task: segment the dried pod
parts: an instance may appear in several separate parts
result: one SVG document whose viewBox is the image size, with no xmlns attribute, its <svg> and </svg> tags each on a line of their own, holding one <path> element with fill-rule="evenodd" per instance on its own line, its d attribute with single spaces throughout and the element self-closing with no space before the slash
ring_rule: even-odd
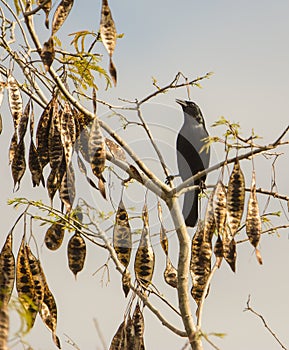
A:
<svg viewBox="0 0 289 350">
<path fill-rule="evenodd" d="M 30 112 L 30 100 L 29 100 L 25 107 L 24 111 L 21 117 L 18 128 L 19 134 L 19 140 L 22 141 L 26 133 L 28 123 Z"/>
<path fill-rule="evenodd" d="M 207 241 L 211 241 L 216 227 L 215 220 L 214 210 L 213 203 L 214 195 L 214 191 L 212 191 L 208 200 L 205 216 L 204 221 L 204 239 Z"/>
<path fill-rule="evenodd" d="M 133 321 L 130 315 L 129 314 L 127 321 L 125 330 L 127 346 L 126 350 L 135 350 L 134 343 L 135 337 L 135 333 L 134 328 Z"/>
<path fill-rule="evenodd" d="M 103 137 L 97 117 L 95 117 L 92 123 L 91 129 L 89 137 L 89 142 L 88 146 L 90 162 L 91 167 L 94 174 L 99 180 L 98 187 L 103 197 L 106 198 L 104 183 L 105 181 L 102 175 L 105 167 L 106 154 L 104 137 Z"/>
<path fill-rule="evenodd" d="M 61 27 L 68 16 L 72 8 L 74 0 L 62 0 L 58 6 L 54 14 L 52 22 L 52 35 L 54 35 L 59 29 Z"/>
<path fill-rule="evenodd" d="M 177 288 L 178 284 L 178 274 L 177 270 L 172 264 L 169 258 L 167 256 L 166 267 L 166 268 L 164 272 L 164 276 L 165 282 L 174 288 Z"/>
<path fill-rule="evenodd" d="M 234 237 L 239 227 L 243 213 L 244 208 L 245 192 L 245 182 L 243 173 L 240 167 L 240 162 L 239 164 L 238 158 L 236 158 L 232 172 L 229 180 L 227 194 L 227 220 L 230 231 L 232 237 Z"/>
<path fill-rule="evenodd" d="M 226 220 L 227 208 L 226 197 L 226 193 L 225 188 L 221 180 L 219 180 L 214 190 L 213 201 L 213 206 L 214 216 L 217 233 L 222 236 L 222 235 Z"/>
<path fill-rule="evenodd" d="M 166 233 L 166 231 L 162 223 L 161 222 L 160 231 L 160 242 L 163 250 L 166 255 L 167 257 L 168 255 L 168 239 Z"/>
<path fill-rule="evenodd" d="M 126 325 L 124 320 L 120 325 L 115 334 L 113 337 L 113 338 L 110 345 L 109 350 L 119 350 L 123 349 L 122 344 L 123 346 L 125 335 L 125 331 Z"/>
<path fill-rule="evenodd" d="M 234 239 L 228 234 L 224 234 L 222 244 L 223 242 L 223 256 L 226 261 L 229 265 L 233 272 L 235 272 L 236 268 L 236 259 L 237 255 L 236 250 L 236 243 Z M 227 229 L 223 230 L 226 231 L 226 230 Z"/>
<path fill-rule="evenodd" d="M 11 167 L 12 169 L 12 175 L 14 182 L 14 190 L 18 190 L 20 185 L 21 180 L 24 174 L 26 169 L 25 152 L 25 146 L 23 138 L 18 144 L 13 159 Z M 18 188 L 16 189 L 16 188 L 17 183 L 18 184 Z"/>
<path fill-rule="evenodd" d="M 56 250 L 61 246 L 64 236 L 65 230 L 63 224 L 60 222 L 62 221 L 58 221 L 54 223 L 47 229 L 45 236 L 45 239 L 44 239 L 46 247 L 51 250 Z"/>
<path fill-rule="evenodd" d="M 8 77 L 7 81 L 8 93 L 8 101 L 14 124 L 15 131 L 17 130 L 20 120 L 22 116 L 23 108 L 23 104 L 21 95 L 19 87 L 17 82 L 15 78 L 10 74 Z"/>
<path fill-rule="evenodd" d="M 74 118 L 74 116 L 71 110 L 70 106 L 68 102 L 66 102 L 63 110 L 60 117 L 61 131 L 61 139 L 64 151 L 64 155 L 65 157 L 67 167 L 68 167 L 71 161 L 73 150 L 73 146 L 75 142 L 76 138 L 76 128 Z"/>
<path fill-rule="evenodd" d="M 17 149 L 18 141 L 18 136 L 16 130 L 13 134 L 13 135 L 10 142 L 9 151 L 9 164 L 11 164 L 12 163 Z"/>
<path fill-rule="evenodd" d="M 218 258 L 223 258 L 223 245 L 222 240 L 219 234 L 215 243 L 214 249 L 214 253 L 217 259 Z"/>
<path fill-rule="evenodd" d="M 78 272 L 79 272 L 83 269 L 86 255 L 86 245 L 84 240 L 79 232 L 75 232 L 75 233 L 71 238 L 68 243 L 67 252 L 68 257 L 69 269 L 72 271 L 76 278 Z"/>
<path fill-rule="evenodd" d="M 117 84 L 117 73 L 116 68 L 111 58 L 110 59 L 109 68 L 109 72 L 111 76 L 112 80 L 114 84 L 115 87 Z"/>
<path fill-rule="evenodd" d="M 52 203 L 55 194 L 59 188 L 60 184 L 59 183 L 58 169 L 51 169 L 51 171 L 47 179 L 47 181 L 46 185 L 49 197 Z"/>
<path fill-rule="evenodd" d="M 14 284 L 15 276 L 15 259 L 12 250 L 12 232 L 7 237 L 3 247 L 0 254 L 0 309 L 3 304 L 7 305 L 11 297 L 12 292 Z"/>
<path fill-rule="evenodd" d="M 101 17 L 100 28 L 100 33 L 101 39 L 110 57 L 111 57 L 113 53 L 115 48 L 117 35 L 115 25 L 107 0 L 103 0 L 102 3 Z"/>
<path fill-rule="evenodd" d="M 122 275 L 122 286 L 125 296 L 126 298 L 130 290 L 131 277 L 130 273 L 128 269 L 125 269 L 125 270 Z"/>
<path fill-rule="evenodd" d="M 16 270 L 16 288 L 18 293 L 18 297 L 26 312 L 25 321 L 26 319 L 28 329 L 32 329 L 38 310 L 38 306 L 37 299 L 34 288 L 34 284 L 29 264 L 29 260 L 27 254 L 25 246 L 24 238 L 23 236 L 22 242 L 19 249 L 17 257 Z"/>
<path fill-rule="evenodd" d="M 52 64 L 54 60 L 55 56 L 55 52 L 54 45 L 53 37 L 51 36 L 48 40 L 48 41 L 43 44 L 43 47 L 40 56 L 44 65 L 45 71 L 47 72 Z"/>
<path fill-rule="evenodd" d="M 155 257 L 150 238 L 148 220 L 148 215 L 147 208 L 148 207 L 144 206 L 142 218 L 144 224 L 141 237 L 137 251 L 135 257 L 134 267 L 135 275 L 137 280 L 142 286 L 147 287 L 150 285 L 154 271 Z"/>
<path fill-rule="evenodd" d="M 43 12 L 44 10 L 46 16 L 45 21 L 45 25 L 48 30 L 49 28 L 49 15 L 52 5 L 52 0 L 47 1 L 43 0 L 38 0 L 37 2 L 39 6 L 42 6 Z"/>
<path fill-rule="evenodd" d="M 113 157 L 120 160 L 125 161 L 126 161 L 126 156 L 124 150 L 116 143 L 110 139 L 106 138 L 105 139 L 105 143 Z"/>
<path fill-rule="evenodd" d="M 29 167 L 31 174 L 33 187 L 38 186 L 39 186 L 40 182 L 41 182 L 43 186 L 45 186 L 44 177 L 43 177 L 41 164 L 39 159 L 37 150 L 33 141 L 33 139 L 31 139 L 30 143 L 29 152 L 29 156 L 28 161 Z"/>
<path fill-rule="evenodd" d="M 139 303 L 137 303 L 132 317 L 132 321 L 134 329 L 134 349 L 139 350 L 141 350 L 144 345 L 143 346 L 144 324 L 144 318 L 142 313 L 140 309 Z"/>
<path fill-rule="evenodd" d="M 9 313 L 7 304 L 4 304 L 0 306 L 0 349 L 3 350 L 9 350 L 8 345 L 9 325 Z"/>
<path fill-rule="evenodd" d="M 70 212 L 75 198 L 75 177 L 73 168 L 71 163 L 69 167 L 68 167 L 66 172 L 62 178 L 62 179 L 59 191 L 61 202 L 65 205 L 67 213 L 68 212 Z"/>
<path fill-rule="evenodd" d="M 60 127 L 61 129 L 60 121 L 60 117 L 59 113 L 55 111 L 55 112 L 52 118 L 48 137 L 48 146 L 49 162 L 52 170 L 53 169 L 58 168 L 60 165 L 62 161 L 63 157 L 63 148 L 61 140 Z"/>
<path fill-rule="evenodd" d="M 128 215 L 122 200 L 121 200 L 118 207 L 116 215 L 115 223 L 113 231 L 113 245 L 119 260 L 126 268 L 129 263 L 131 254 L 132 244 L 132 238 L 131 229 L 129 224 Z"/>
</svg>

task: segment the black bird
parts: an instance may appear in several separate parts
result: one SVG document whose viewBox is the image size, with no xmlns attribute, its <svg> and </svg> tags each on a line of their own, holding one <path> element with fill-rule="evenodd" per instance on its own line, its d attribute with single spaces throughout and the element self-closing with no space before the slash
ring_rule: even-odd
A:
<svg viewBox="0 0 289 350">
<path fill-rule="evenodd" d="M 210 149 L 203 149 L 206 142 L 204 139 L 209 136 L 208 135 L 202 113 L 199 107 L 193 102 L 176 99 L 176 102 L 181 105 L 184 113 L 184 123 L 177 137 L 177 160 L 179 173 L 183 181 L 203 170 L 208 168 L 210 157 Z M 186 192 L 184 196 L 183 213 L 186 225 L 193 228 L 196 224 L 198 219 L 198 195 L 200 192 L 200 188 L 194 191 Z M 206 175 L 195 181 L 194 185 L 202 186 L 206 179 Z"/>
</svg>

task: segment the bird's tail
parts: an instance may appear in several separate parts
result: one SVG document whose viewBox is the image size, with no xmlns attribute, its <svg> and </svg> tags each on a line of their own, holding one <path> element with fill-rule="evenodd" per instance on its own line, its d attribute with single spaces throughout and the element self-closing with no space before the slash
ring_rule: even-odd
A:
<svg viewBox="0 0 289 350">
<path fill-rule="evenodd" d="M 186 226 L 193 227 L 196 225 L 198 218 L 198 195 L 200 191 L 198 190 L 194 191 L 185 193 L 184 197 L 183 210 L 182 210 L 185 221 Z"/>
</svg>

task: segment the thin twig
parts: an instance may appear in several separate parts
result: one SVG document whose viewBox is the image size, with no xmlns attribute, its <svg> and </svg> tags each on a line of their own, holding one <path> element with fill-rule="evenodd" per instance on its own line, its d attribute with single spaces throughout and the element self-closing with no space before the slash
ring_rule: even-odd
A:
<svg viewBox="0 0 289 350">
<path fill-rule="evenodd" d="M 94 323 L 97 333 L 102 345 L 103 349 L 103 350 L 107 350 L 107 346 L 102 332 L 99 326 L 98 322 L 96 318 L 93 319 Z"/>
</svg>

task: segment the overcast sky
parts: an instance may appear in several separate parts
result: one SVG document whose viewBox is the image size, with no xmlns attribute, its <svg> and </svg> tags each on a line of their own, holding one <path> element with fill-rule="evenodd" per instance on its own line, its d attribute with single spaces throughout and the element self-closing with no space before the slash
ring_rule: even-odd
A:
<svg viewBox="0 0 289 350">
<path fill-rule="evenodd" d="M 97 96 L 113 104 L 121 104 L 117 98 L 132 100 L 142 98 L 154 90 L 151 77 L 156 78 L 159 86 L 166 85 L 181 71 L 189 80 L 211 71 L 215 73 L 210 79 L 201 83 L 202 89 L 195 88 L 191 90 L 191 97 L 202 109 L 210 134 L 220 135 L 224 130 L 210 127 L 221 116 L 241 124 L 244 137 L 249 136 L 252 129 L 264 139 L 258 140 L 261 144 L 275 140 L 288 124 L 289 98 L 289 46 L 288 42 L 289 26 L 288 18 L 289 2 L 284 0 L 231 1 L 227 0 L 211 1 L 151 1 L 109 1 L 118 32 L 125 35 L 118 41 L 114 56 L 114 62 L 118 71 L 118 87 L 104 92 L 101 88 Z M 223 339 L 211 338 L 222 350 L 233 350 L 255 349 L 272 350 L 281 348 L 255 315 L 243 311 L 249 294 L 253 308 L 264 316 L 269 325 L 288 349 L 289 345 L 288 333 L 289 313 L 289 276 L 287 267 L 289 263 L 288 229 L 262 237 L 260 248 L 264 263 L 261 267 L 256 261 L 252 247 L 247 244 L 238 245 L 237 273 L 233 274 L 224 262 L 214 277 L 204 311 L 203 332 L 227 333 Z M 67 267 L 64 245 L 58 252 L 50 252 L 43 246 L 40 250 L 40 257 L 58 305 L 59 313 L 58 333 L 64 349 L 72 349 L 65 341 L 68 334 L 82 350 L 102 349 L 92 318 L 97 319 L 107 345 L 122 320 L 127 304 L 121 289 L 119 276 L 111 264 L 111 282 L 107 285 L 101 285 L 101 273 L 91 276 L 105 261 L 107 256 L 93 246 L 89 247 L 86 267 L 76 280 Z M 151 101 L 144 111 L 144 117 L 149 124 L 172 174 L 177 172 L 174 148 L 177 132 L 182 123 L 182 113 L 174 98 L 187 98 L 187 91 L 183 90 L 173 90 Z M 1 110 L 5 132 L 0 136 L 1 154 L 0 185 L 2 226 L 0 239 L 2 243 L 17 213 L 6 206 L 7 199 L 13 197 L 11 176 L 7 167 L 7 149 L 11 134 L 5 129 L 6 117 Z M 67 34 L 85 29 L 97 31 L 100 19 L 100 1 L 84 0 L 75 4 L 68 21 L 57 34 L 64 41 Z M 148 350 L 180 350 L 185 342 L 160 325 L 154 316 L 145 308 L 145 343 Z M 127 134 L 119 128 L 119 132 L 162 179 L 164 178 L 154 154 L 142 133 L 136 133 L 134 128 L 128 128 Z M 53 348 L 50 335 L 38 318 L 35 328 L 27 338 L 34 350 L 49 350 Z M 279 192 L 288 195 L 288 148 L 281 148 L 284 153 L 276 162 L 276 178 Z M 161 279 L 165 260 L 160 247 L 155 245 L 158 258 L 154 282 L 172 303 L 176 303 L 175 291 L 167 288 Z M 271 189 L 271 160 L 260 156 L 257 162 L 257 187 Z M 144 192 L 136 186 L 128 190 L 125 199 L 128 206 L 140 206 Z M 30 196 L 36 199 L 40 191 L 32 190 L 30 178 L 27 172 L 22 187 L 15 196 Z M 81 195 L 86 195 L 100 207 L 104 204 L 99 194 L 83 187 Z M 105 108 L 99 107 L 99 116 L 115 128 L 119 119 L 108 118 Z M 178 251 L 177 242 L 172 235 L 169 250 L 175 265 Z M 181 322 L 165 307 L 162 313 L 177 326 L 182 327 Z M 223 159 L 222 149 L 215 147 L 211 164 Z M 250 184 L 251 163 L 246 160 L 246 185 Z M 100 47 L 100 51 L 104 54 L 104 67 L 109 67 L 106 52 Z M 42 26 L 39 33 L 45 40 L 49 34 Z M 280 203 L 268 207 L 272 210 L 281 210 Z M 13 317 L 14 332 L 18 328 L 17 317 Z M 261 212 L 264 208 L 265 199 L 260 197 Z M 45 229 L 37 229 L 40 241 Z M 218 173 L 208 179 L 212 185 Z M 17 230 L 20 239 L 23 232 L 20 225 Z M 161 307 L 158 300 L 152 296 L 152 301 Z M 48 197 L 44 191 L 43 199 L 48 203 Z M 158 228 L 155 224 L 152 228 L 154 234 Z M 284 216 L 282 223 L 287 224 L 288 220 Z M 204 349 L 212 348 L 204 342 Z M 116 204 L 120 198 L 116 195 L 114 199 Z M 131 113 L 128 118 L 136 118 Z M 151 213 L 156 208 L 152 204 Z M 15 246 L 19 243 L 15 237 Z"/>
</svg>

